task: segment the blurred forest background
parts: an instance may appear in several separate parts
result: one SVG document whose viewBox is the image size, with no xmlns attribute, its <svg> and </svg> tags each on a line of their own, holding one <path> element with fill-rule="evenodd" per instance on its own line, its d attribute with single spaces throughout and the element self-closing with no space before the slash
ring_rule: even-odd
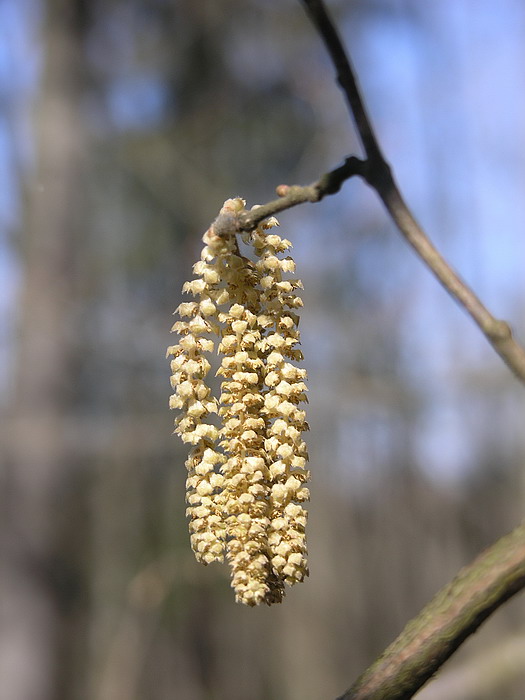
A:
<svg viewBox="0 0 525 700">
<path fill-rule="evenodd" d="M 355 178 L 335 197 L 282 214 L 281 229 L 292 241 L 306 300 L 301 326 L 310 389 L 309 440 L 313 477 L 309 527 L 310 579 L 290 591 L 282 606 L 250 610 L 234 604 L 226 567 L 197 565 L 190 550 L 184 513 L 185 449 L 171 433 L 169 366 L 164 357 L 173 312 L 201 246 L 201 236 L 228 196 L 244 196 L 250 205 L 273 199 L 276 184 L 308 183 L 358 149 L 356 138 L 321 45 L 297 0 L 0 0 L 0 700 L 316 700 L 338 696 L 445 582 L 485 546 L 520 522 L 525 496 L 525 393 L 483 338 L 398 237 L 374 195 Z M 437 244 L 497 316 L 508 319 L 525 340 L 525 4 L 515 0 L 335 0 L 329 3 L 349 48 L 380 139 L 411 205 Z M 497 613 L 418 697 L 427 700 L 522 700 L 525 680 L 525 605 L 519 597 Z"/>
</svg>

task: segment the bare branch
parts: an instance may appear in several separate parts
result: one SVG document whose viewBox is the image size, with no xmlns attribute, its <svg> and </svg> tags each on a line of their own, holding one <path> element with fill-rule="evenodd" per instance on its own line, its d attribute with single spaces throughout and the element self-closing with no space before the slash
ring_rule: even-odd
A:
<svg viewBox="0 0 525 700">
<path fill-rule="evenodd" d="M 477 558 L 472 564 L 462 570 L 454 580 L 443 588 L 415 619 L 410 622 L 399 636 L 374 663 L 339 700 L 406 700 L 414 695 L 467 638 L 502 604 L 525 587 L 525 522 L 520 527 L 501 539 Z"/>
<path fill-rule="evenodd" d="M 368 160 L 373 163 L 377 161 L 384 162 L 384 158 L 363 102 L 351 64 L 339 35 L 326 9 L 322 0 L 302 0 L 306 10 L 324 43 L 328 53 L 336 70 L 337 80 L 346 98 L 351 115 L 354 120 Z"/>
<path fill-rule="evenodd" d="M 279 198 L 242 214 L 237 218 L 236 225 L 238 231 L 252 229 L 267 217 L 306 202 L 318 202 L 326 196 L 338 192 L 344 181 L 358 174 L 376 191 L 401 234 L 446 290 L 473 319 L 494 349 L 517 377 L 525 384 L 525 348 L 514 339 L 510 326 L 506 321 L 495 318 L 477 296 L 444 258 L 418 223 L 406 203 L 396 183 L 389 166 L 382 153 L 369 119 L 349 60 L 335 28 L 321 0 L 301 0 L 319 31 L 336 69 L 337 79 L 344 93 L 366 153 L 366 161 L 353 156 L 347 157 L 342 165 L 325 174 L 316 182 L 310 185 L 279 185 L 276 189 Z M 221 222 L 216 220 L 216 228 L 220 230 Z M 231 221 L 228 225 L 231 231 Z"/>
<path fill-rule="evenodd" d="M 318 181 L 310 185 L 305 186 L 293 185 L 279 185 L 276 189 L 279 198 L 243 214 L 238 217 L 237 226 L 238 230 L 250 230 L 259 224 L 263 219 L 302 203 L 319 201 L 328 195 L 334 194 L 339 191 L 344 181 L 355 175 L 365 177 L 367 170 L 367 164 L 359 158 L 352 156 L 347 158 L 342 165 L 320 177 Z"/>
<path fill-rule="evenodd" d="M 392 219 L 403 236 L 447 291 L 466 311 L 479 327 L 494 349 L 519 379 L 525 383 L 525 350 L 513 337 L 509 324 L 494 317 L 475 294 L 446 261 L 417 222 L 404 200 L 392 175 L 390 167 L 383 156 L 360 94 L 355 75 L 341 40 L 321 0 L 302 0 L 327 49 L 336 70 L 337 80 L 344 93 L 367 156 L 362 174 L 369 184 L 376 190 Z"/>
<path fill-rule="evenodd" d="M 476 323 L 494 349 L 513 372 L 521 381 L 525 383 L 525 348 L 513 338 L 511 329 L 508 323 L 493 316 L 477 296 L 443 257 L 419 225 L 410 211 L 392 177 L 375 182 L 374 186 L 391 217 L 406 240 L 451 296 L 460 304 Z"/>
</svg>

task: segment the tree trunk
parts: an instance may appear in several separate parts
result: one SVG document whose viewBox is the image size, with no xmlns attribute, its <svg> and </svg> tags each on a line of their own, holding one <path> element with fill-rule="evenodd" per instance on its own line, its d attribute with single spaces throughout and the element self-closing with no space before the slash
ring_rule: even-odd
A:
<svg viewBox="0 0 525 700">
<path fill-rule="evenodd" d="M 10 427 L 6 444 L 1 537 L 0 593 L 2 601 L 0 612 L 0 700 L 46 700 L 57 697 L 57 652 L 60 642 L 60 591 L 56 583 L 56 540 L 60 493 L 73 465 L 68 463 L 65 436 L 65 420 L 73 389 L 75 271 L 82 231 L 82 191 L 86 138 L 80 104 L 82 58 L 83 4 L 70 0 L 49 0 L 43 33 L 44 69 L 40 91 L 35 107 L 36 168 L 26 188 L 26 207 L 21 238 L 22 280 L 20 294 L 16 373 L 12 400 L 8 411 Z"/>
</svg>

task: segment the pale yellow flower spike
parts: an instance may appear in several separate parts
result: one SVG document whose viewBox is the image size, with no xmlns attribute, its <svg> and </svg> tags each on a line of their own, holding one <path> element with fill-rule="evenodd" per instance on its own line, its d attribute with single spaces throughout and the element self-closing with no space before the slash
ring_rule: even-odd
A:
<svg viewBox="0 0 525 700">
<path fill-rule="evenodd" d="M 194 446 L 187 462 L 188 511 L 192 546 L 199 562 L 221 561 L 225 551 L 232 570 L 232 583 L 237 601 L 251 606 L 282 601 L 285 582 L 292 585 L 307 576 L 305 528 L 307 514 L 301 504 L 308 499 L 307 450 L 301 434 L 308 428 L 300 403 L 306 401 L 305 371 L 291 363 L 300 359 L 297 309 L 303 304 L 295 291 L 302 286 L 299 280 L 284 277 L 296 270 L 293 259 L 279 256 L 291 246 L 289 241 L 267 231 L 278 224 L 273 216 L 242 239 L 254 248 L 255 263 L 241 255 L 234 230 L 228 231 L 228 215 L 234 216 L 243 210 L 246 202 L 239 198 L 225 201 L 222 211 L 220 235 L 212 225 L 203 238 L 205 245 L 199 262 L 193 268 L 198 278 L 184 284 L 183 291 L 193 294 L 196 300 L 177 307 L 182 320 L 172 328 L 182 336 L 178 344 L 167 349 L 172 357 L 172 385 L 175 390 L 169 406 L 183 410 L 176 422 L 176 431 L 184 441 Z M 204 380 L 211 366 L 204 354 L 215 349 L 209 335 L 217 336 L 221 365 L 217 373 L 223 375 L 220 400 L 214 399 Z M 219 428 L 207 421 L 209 415 L 218 412 L 221 423 Z"/>
<path fill-rule="evenodd" d="M 269 422 L 265 444 L 271 486 L 270 497 L 270 530 L 268 540 L 273 572 L 291 585 L 302 580 L 308 574 L 305 531 L 307 512 L 300 504 L 309 499 L 309 492 L 305 485 L 309 478 L 309 473 L 305 468 L 308 456 L 302 433 L 308 429 L 305 412 L 297 406 L 306 400 L 306 371 L 295 366 L 289 360 L 302 360 L 302 353 L 296 347 L 299 342 L 298 315 L 294 310 L 303 305 L 295 290 L 303 286 L 299 279 L 283 279 L 283 273 L 295 273 L 295 263 L 290 256 L 283 259 L 277 256 L 291 247 L 290 242 L 275 234 L 267 234 L 265 230 L 278 223 L 274 220 L 258 228 L 252 235 L 263 292 L 261 296 L 261 305 L 265 310 L 265 316 L 259 320 L 267 331 L 259 349 L 265 358 L 265 385 L 263 413 Z"/>
</svg>

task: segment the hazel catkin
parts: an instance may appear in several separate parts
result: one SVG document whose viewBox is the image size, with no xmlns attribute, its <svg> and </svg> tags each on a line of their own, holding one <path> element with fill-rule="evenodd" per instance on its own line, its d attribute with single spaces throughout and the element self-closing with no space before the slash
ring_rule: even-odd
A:
<svg viewBox="0 0 525 700">
<path fill-rule="evenodd" d="M 170 347 L 173 393 L 169 407 L 181 410 L 174 427 L 184 442 L 192 446 L 187 462 L 187 501 L 191 544 L 198 560 L 206 564 L 228 558 L 236 600 L 250 606 L 282 601 L 285 583 L 293 585 L 308 575 L 305 532 L 307 513 L 302 504 L 309 499 L 306 443 L 301 437 L 308 427 L 300 404 L 306 402 L 306 371 L 293 363 L 301 360 L 297 311 L 303 304 L 296 291 L 303 287 L 299 279 L 288 277 L 295 272 L 295 263 L 290 255 L 282 256 L 292 244 L 271 231 L 278 223 L 272 216 L 254 230 L 241 235 L 242 241 L 252 249 L 252 260 L 241 254 L 235 226 L 236 217 L 244 210 L 244 199 L 227 199 L 218 217 L 203 236 L 204 246 L 200 259 L 193 267 L 196 278 L 184 284 L 183 292 L 193 295 L 194 300 L 180 304 L 177 310 L 180 318 L 171 329 L 179 334 L 179 343 Z M 206 381 L 211 365 L 207 355 L 216 350 L 219 356 L 222 381 L 219 399 L 214 397 Z"/>
</svg>

